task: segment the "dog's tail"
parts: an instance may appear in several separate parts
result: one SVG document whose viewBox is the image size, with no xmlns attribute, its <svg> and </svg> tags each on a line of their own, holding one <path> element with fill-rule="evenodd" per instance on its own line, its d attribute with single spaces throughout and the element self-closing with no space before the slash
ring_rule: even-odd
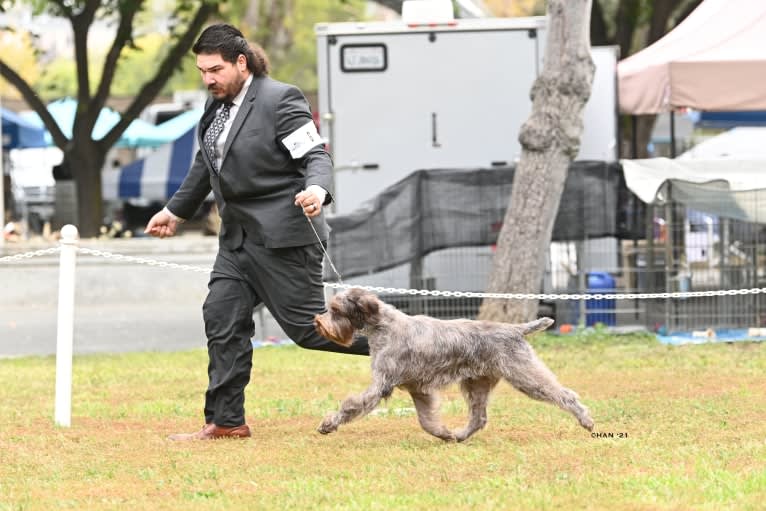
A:
<svg viewBox="0 0 766 511">
<path fill-rule="evenodd" d="M 554 323 L 553 319 L 547 317 L 543 317 L 531 322 L 524 324 L 520 325 L 522 330 L 522 334 L 525 335 L 535 332 L 547 329 L 549 327 Z"/>
</svg>

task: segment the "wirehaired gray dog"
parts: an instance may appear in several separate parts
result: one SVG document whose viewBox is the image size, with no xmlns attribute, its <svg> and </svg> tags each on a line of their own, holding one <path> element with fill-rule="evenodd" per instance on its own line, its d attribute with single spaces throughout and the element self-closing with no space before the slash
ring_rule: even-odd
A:
<svg viewBox="0 0 766 511">
<path fill-rule="evenodd" d="M 554 375 L 537 356 L 523 336 L 548 328 L 554 321 L 545 317 L 525 324 L 511 324 L 466 320 L 440 320 L 425 316 L 409 316 L 382 301 L 373 293 L 357 288 L 352 288 L 334 296 L 326 313 L 315 316 L 315 327 L 321 335 L 343 346 L 351 346 L 356 331 L 369 339 L 373 383 L 361 394 L 343 400 L 339 411 L 328 414 L 317 430 L 323 434 L 331 433 L 341 425 L 371 412 L 383 398 L 389 398 L 396 386 L 409 392 L 414 402 L 420 424 L 425 431 L 445 441 L 464 441 L 487 424 L 487 406 L 490 393 L 501 378 L 531 398 L 552 403 L 573 414 L 584 428 L 592 431 L 593 423 L 586 407 L 580 402 L 576 393 L 560 384 Z M 441 423 L 438 411 L 440 389 L 457 381 L 469 408 L 469 423 L 461 430 L 453 432 Z"/>
</svg>

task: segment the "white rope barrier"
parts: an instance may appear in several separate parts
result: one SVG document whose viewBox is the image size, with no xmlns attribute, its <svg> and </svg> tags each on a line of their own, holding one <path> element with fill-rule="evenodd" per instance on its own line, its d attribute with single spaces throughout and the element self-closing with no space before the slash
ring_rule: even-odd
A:
<svg viewBox="0 0 766 511">
<path fill-rule="evenodd" d="M 372 286 L 359 286 L 351 284 L 325 283 L 326 287 L 339 289 L 362 288 L 376 293 L 427 296 L 435 296 L 461 298 L 480 298 L 526 300 L 600 300 L 686 298 L 756 294 L 766 293 L 766 288 L 758 288 L 686 292 L 634 293 L 606 293 L 541 294 L 527 293 L 491 293 L 452 291 L 424 290 L 401 288 L 395 288 Z"/>
<path fill-rule="evenodd" d="M 132 263 L 171 269 L 194 272 L 209 273 L 212 269 L 203 267 L 173 263 L 145 258 L 139 257 L 129 256 L 98 250 L 91 249 L 80 247 L 79 250 L 81 253 L 98 257 L 102 257 L 109 260 Z"/>
<path fill-rule="evenodd" d="M 51 255 L 59 252 L 62 249 L 59 247 L 53 247 L 51 248 L 38 250 L 20 254 L 16 254 L 11 256 L 6 256 L 0 257 L 0 263 L 6 263 L 19 262 L 24 260 L 47 255 Z"/>
<path fill-rule="evenodd" d="M 67 224 L 61 231 L 62 237 L 60 246 L 0 257 L 0 264 L 26 261 L 33 258 L 60 253 L 59 271 L 58 318 L 57 325 L 55 423 L 63 428 L 71 425 L 71 405 L 75 280 L 76 257 L 78 252 L 112 261 L 201 273 L 209 273 L 211 268 L 174 263 L 141 257 L 129 256 L 77 246 L 78 234 L 76 227 Z M 456 291 L 446 291 L 370 286 L 324 282 L 325 287 L 335 289 L 361 288 L 380 294 L 392 294 L 454 298 L 482 298 L 514 300 L 629 300 L 730 296 L 766 293 L 766 288 L 733 289 L 725 290 L 648 293 L 575 293 L 571 294 L 531 293 L 491 293 Z"/>
<path fill-rule="evenodd" d="M 433 290 L 371 286 L 324 282 L 325 287 L 336 289 L 360 288 L 380 294 L 388 294 L 456 298 L 481 298 L 515 300 L 543 300 L 547 301 L 564 300 L 632 300 L 676 298 L 681 299 L 689 298 L 759 294 L 766 294 L 766 288 L 757 288 L 699 291 L 642 293 L 571 293 L 567 294 L 545 293 L 490 293 L 465 291 Z M 83 254 L 118 262 L 131 263 L 175 270 L 203 273 L 209 273 L 212 268 L 181 264 L 141 257 L 129 256 L 96 249 L 77 247 L 77 251 Z M 58 253 L 62 247 L 54 247 L 16 255 L 0 257 L 0 263 L 18 262 L 36 257 Z"/>
</svg>

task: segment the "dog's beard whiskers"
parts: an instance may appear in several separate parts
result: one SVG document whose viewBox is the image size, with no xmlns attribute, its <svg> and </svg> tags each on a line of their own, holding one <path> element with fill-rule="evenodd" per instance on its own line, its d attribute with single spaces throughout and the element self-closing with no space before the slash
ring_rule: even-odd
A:
<svg viewBox="0 0 766 511">
<path fill-rule="evenodd" d="M 334 321 L 325 322 L 322 316 L 315 316 L 315 327 L 319 334 L 335 343 L 345 347 L 350 347 L 353 343 L 353 337 L 354 327 L 344 318 L 339 318 Z"/>
<path fill-rule="evenodd" d="M 343 346 L 348 347 L 353 344 L 353 336 L 355 329 L 351 322 L 344 318 L 336 322 L 337 327 L 337 337 L 335 340 L 337 343 Z"/>
</svg>

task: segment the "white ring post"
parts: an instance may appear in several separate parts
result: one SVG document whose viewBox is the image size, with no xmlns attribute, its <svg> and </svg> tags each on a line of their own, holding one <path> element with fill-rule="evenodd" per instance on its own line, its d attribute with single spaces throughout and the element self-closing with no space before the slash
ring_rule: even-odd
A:
<svg viewBox="0 0 766 511">
<path fill-rule="evenodd" d="M 60 426 L 69 427 L 71 423 L 72 363 L 73 351 L 74 304 L 75 294 L 75 271 L 78 231 L 74 225 L 65 225 L 61 230 L 61 243 L 57 331 L 56 370 L 55 405 L 55 424 Z"/>
</svg>

